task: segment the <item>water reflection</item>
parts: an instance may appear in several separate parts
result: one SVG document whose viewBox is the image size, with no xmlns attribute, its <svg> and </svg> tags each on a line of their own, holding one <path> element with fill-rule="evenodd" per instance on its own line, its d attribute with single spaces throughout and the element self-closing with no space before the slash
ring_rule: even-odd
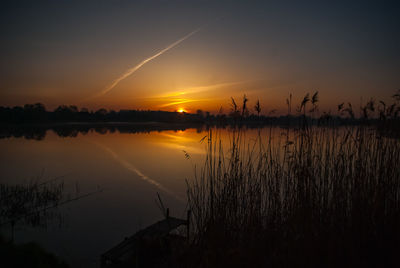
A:
<svg viewBox="0 0 400 268">
<path fill-rule="evenodd" d="M 172 216 L 184 217 L 186 205 L 186 179 L 193 178 L 195 164 L 199 167 L 204 163 L 204 154 L 207 141 L 199 142 L 207 133 L 206 128 L 171 125 L 133 125 L 91 126 L 81 125 L 67 126 L 31 127 L 0 128 L 0 148 L 0 183 L 15 184 L 22 184 L 45 169 L 46 176 L 53 177 L 68 174 L 64 179 L 66 191 L 74 192 L 77 182 L 81 192 L 90 192 L 100 187 L 103 192 L 60 208 L 65 218 L 65 226 L 61 229 L 57 228 L 44 230 L 28 229 L 19 229 L 16 233 L 16 242 L 37 241 L 47 249 L 66 259 L 73 268 L 75 264 L 80 267 L 97 267 L 100 254 L 136 231 L 159 220 L 162 216 L 155 202 L 157 191 L 161 195 L 166 206 L 170 208 Z M 225 143 L 230 143 L 229 132 L 221 129 L 220 133 Z M 258 130 L 245 132 L 249 136 L 256 135 Z M 185 152 L 190 155 L 190 162 L 185 156 Z"/>
<path fill-rule="evenodd" d="M 131 163 L 124 159 L 118 154 L 108 147 L 102 144 L 93 142 L 95 144 L 111 155 L 112 157 L 126 169 L 132 172 L 145 181 L 153 185 L 163 192 L 167 193 L 172 196 L 173 196 L 178 200 L 182 202 L 184 202 L 183 198 L 182 198 L 177 195 L 172 191 L 163 186 L 163 185 L 144 174 L 136 167 Z"/>
<path fill-rule="evenodd" d="M 32 128 L 15 128 L 7 132 L 2 129 L 0 143 L 0 183 L 13 184 L 24 184 L 44 169 L 47 177 L 55 177 L 67 174 L 64 178 L 66 192 L 74 192 L 77 183 L 81 192 L 90 192 L 100 187 L 103 192 L 67 205 L 60 208 L 61 213 L 65 216 L 65 225 L 60 229 L 56 227 L 45 230 L 32 229 L 19 227 L 15 235 L 16 243 L 36 241 L 47 249 L 66 259 L 72 266 L 76 264 L 80 267 L 98 267 L 97 261 L 102 253 L 125 237 L 163 217 L 155 202 L 157 191 L 162 197 L 164 202 L 171 210 L 171 215 L 179 217 L 185 212 L 186 200 L 185 180 L 193 175 L 193 163 L 202 159 L 193 152 L 200 152 L 203 146 L 198 142 L 203 134 L 196 129 L 190 129 L 173 126 L 150 127 L 145 129 L 126 127 L 90 127 L 83 126 L 76 128 L 61 127 L 48 130 Z M 190 162 L 186 160 L 182 149 L 186 149 L 193 156 Z M 173 130 L 161 131 L 164 128 Z"/>
<path fill-rule="evenodd" d="M 155 145 L 179 150 L 187 152 L 191 154 L 205 154 L 205 150 L 199 146 L 200 141 L 197 136 L 193 135 L 192 131 L 178 131 L 176 132 L 170 132 L 168 133 L 164 132 L 160 132 L 160 136 L 161 138 L 154 141 Z M 197 131 L 196 133 L 202 133 Z"/>
<path fill-rule="evenodd" d="M 6 125 L 0 126 L 0 139 L 13 137 L 37 140 L 43 140 L 48 132 L 51 131 L 62 137 L 77 137 L 79 134 L 86 135 L 93 132 L 104 135 L 105 134 L 118 132 L 119 133 L 145 133 L 158 132 L 170 130 L 184 132 L 186 129 L 195 128 L 198 133 L 200 133 L 204 130 L 205 126 L 201 125 L 177 124 L 151 123 L 100 123 L 86 124 L 72 123 L 70 124 L 67 123 L 63 124 L 41 125 Z"/>
</svg>

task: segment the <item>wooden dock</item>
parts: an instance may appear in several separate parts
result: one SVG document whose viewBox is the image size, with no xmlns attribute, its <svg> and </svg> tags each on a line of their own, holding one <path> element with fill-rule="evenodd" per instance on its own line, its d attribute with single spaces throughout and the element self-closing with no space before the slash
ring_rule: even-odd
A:
<svg viewBox="0 0 400 268">
<path fill-rule="evenodd" d="M 144 265 L 150 268 L 149 262 L 157 262 L 157 258 L 162 259 L 170 251 L 174 244 L 179 243 L 181 244 L 187 240 L 189 233 L 190 211 L 188 211 L 188 216 L 187 220 L 171 217 L 167 214 L 166 218 L 153 224 L 129 237 L 125 238 L 125 240 L 101 255 L 101 268 L 120 267 L 141 267 Z M 184 225 L 187 229 L 187 236 L 177 235 L 171 234 L 171 232 Z"/>
</svg>

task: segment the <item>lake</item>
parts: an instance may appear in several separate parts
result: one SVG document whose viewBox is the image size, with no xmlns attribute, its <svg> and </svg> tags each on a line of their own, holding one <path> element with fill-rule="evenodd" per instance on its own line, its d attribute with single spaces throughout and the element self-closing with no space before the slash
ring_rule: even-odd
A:
<svg viewBox="0 0 400 268">
<path fill-rule="evenodd" d="M 35 180 L 46 181 L 56 178 L 64 184 L 65 199 L 90 195 L 58 207 L 54 218 L 45 226 L 32 228 L 20 224 L 16 226 L 14 238 L 17 243 L 35 241 L 51 252 L 66 260 L 73 267 L 99 267 L 100 255 L 134 233 L 162 219 L 163 214 L 156 201 L 158 192 L 173 217 L 185 218 L 187 208 L 186 193 L 187 187 L 186 180 L 193 182 L 194 175 L 204 166 L 207 154 L 209 131 L 203 126 L 191 126 L 160 124 L 119 124 L 95 123 L 90 125 L 80 124 L 67 124 L 32 126 L 9 126 L 0 129 L 0 184 L 19 184 L 26 185 Z M 380 225 L 379 218 L 384 222 L 398 222 L 398 178 L 399 140 L 373 127 L 354 126 L 330 127 L 312 127 L 301 130 L 293 128 L 267 127 L 252 129 L 248 126 L 238 131 L 227 128 L 212 128 L 212 141 L 221 141 L 222 149 L 216 144 L 212 163 L 218 163 L 219 152 L 223 152 L 223 159 L 232 159 L 221 172 L 214 168 L 207 170 L 217 185 L 215 189 L 218 202 L 212 208 L 218 211 L 215 215 L 237 215 L 242 221 L 248 214 L 252 221 L 259 211 L 264 211 L 263 218 L 267 219 L 264 232 L 273 231 L 275 221 L 286 221 L 286 215 L 295 215 L 306 208 L 315 208 L 316 222 L 320 223 L 328 218 L 331 225 L 321 224 L 312 230 L 320 232 L 322 238 L 318 248 L 326 245 L 325 233 L 340 233 L 336 227 L 343 228 L 346 240 L 339 242 L 345 245 L 348 238 L 358 242 L 360 236 L 368 240 L 373 235 L 361 233 L 365 224 L 369 224 L 368 230 L 388 230 L 388 225 Z M 289 224 L 309 226 L 308 217 L 296 217 Z M 207 198 L 200 202 L 197 210 L 211 207 Z M 242 212 L 254 211 L 240 208 L 261 205 L 254 215 Z M 2 235 L 11 236 L 11 226 L 1 226 Z M 373 246 L 387 240 L 385 234 L 380 234 Z M 356 225 L 341 225 L 343 216 Z M 258 196 L 257 188 L 263 196 L 260 203 L 251 198 Z M 248 226 L 238 221 L 233 230 Z M 396 233 L 398 224 L 393 224 L 390 233 Z M 259 159 L 262 165 L 248 164 Z M 383 217 L 375 211 L 388 211 Z M 196 214 L 196 203 L 192 203 L 193 214 Z M 208 192 L 207 184 L 196 184 L 201 186 Z M 312 206 L 301 206 L 311 201 Z M 376 210 L 378 205 L 388 206 Z M 389 242 L 386 250 L 393 248 Z M 235 136 L 235 147 L 231 144 Z M 356 204 L 367 204 L 360 207 Z"/>
<path fill-rule="evenodd" d="M 207 144 L 207 138 L 201 142 L 208 130 L 191 128 L 182 130 L 167 130 L 127 132 L 107 129 L 72 132 L 69 136 L 63 132 L 51 130 L 41 131 L 41 135 L 13 135 L 0 139 L 0 183 L 17 184 L 26 184 L 39 176 L 43 181 L 62 176 L 65 186 L 65 193 L 72 197 L 102 190 L 102 191 L 59 207 L 62 220 L 52 220 L 46 228 L 33 228 L 17 225 L 14 238 L 17 243 L 36 241 L 47 249 L 68 261 L 72 267 L 95 267 L 99 265 L 100 255 L 140 229 L 162 219 L 163 215 L 156 203 L 157 191 L 161 196 L 165 206 L 170 208 L 172 216 L 185 218 L 186 212 L 186 179 L 193 178 L 195 166 L 203 166 Z M 224 143 L 229 143 L 229 130 L 219 130 Z M 252 136 L 256 134 L 257 130 L 248 130 L 246 135 Z M 4 235 L 9 235 L 9 228 L 2 226 Z"/>
</svg>

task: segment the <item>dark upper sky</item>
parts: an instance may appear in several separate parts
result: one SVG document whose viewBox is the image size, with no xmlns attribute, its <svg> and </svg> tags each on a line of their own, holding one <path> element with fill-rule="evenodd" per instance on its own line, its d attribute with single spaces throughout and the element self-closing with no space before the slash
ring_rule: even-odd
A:
<svg viewBox="0 0 400 268">
<path fill-rule="evenodd" d="M 93 108 L 104 107 L 119 109 L 124 108 L 141 108 L 173 110 L 182 108 L 190 111 L 200 108 L 216 111 L 221 105 L 227 108 L 230 96 L 238 97 L 246 93 L 253 102 L 259 97 L 264 107 L 283 109 L 286 96 L 291 92 L 299 99 L 307 92 L 320 91 L 321 104 L 326 110 L 343 101 L 351 101 L 358 104 L 361 97 L 365 100 L 370 97 L 387 100 L 400 86 L 400 34 L 400 5 L 395 2 L 377 1 L 316 2 L 262 1 L 127 1 L 119 0 L 97 1 L 15 1 L 2 1 L 0 18 L 1 22 L 0 105 L 16 105 L 32 102 L 42 102 L 50 108 L 60 104 L 76 104 Z M 182 41 L 158 55 L 160 51 L 177 41 Z M 199 28 L 200 30 L 185 39 L 179 40 Z M 128 70 L 136 66 L 137 70 Z"/>
</svg>

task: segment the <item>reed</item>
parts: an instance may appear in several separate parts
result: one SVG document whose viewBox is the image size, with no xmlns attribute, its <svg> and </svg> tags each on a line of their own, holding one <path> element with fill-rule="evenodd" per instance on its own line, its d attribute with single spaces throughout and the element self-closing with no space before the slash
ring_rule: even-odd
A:
<svg viewBox="0 0 400 268">
<path fill-rule="evenodd" d="M 195 172 L 194 178 L 186 183 L 189 206 L 193 213 L 193 231 L 191 245 L 188 255 L 191 259 L 189 266 L 205 267 L 227 265 L 234 267 L 245 266 L 300 267 L 394 266 L 398 265 L 397 253 L 400 243 L 400 140 L 388 137 L 375 129 L 364 125 L 348 127 L 310 126 L 305 123 L 298 128 L 286 128 L 277 133 L 271 128 L 265 137 L 260 130 L 256 140 L 247 140 L 244 128 L 236 127 L 230 131 L 230 145 L 225 149 L 218 130 L 208 130 L 206 159 L 201 169 Z M 307 101 L 303 100 L 300 111 L 306 114 Z"/>
</svg>

